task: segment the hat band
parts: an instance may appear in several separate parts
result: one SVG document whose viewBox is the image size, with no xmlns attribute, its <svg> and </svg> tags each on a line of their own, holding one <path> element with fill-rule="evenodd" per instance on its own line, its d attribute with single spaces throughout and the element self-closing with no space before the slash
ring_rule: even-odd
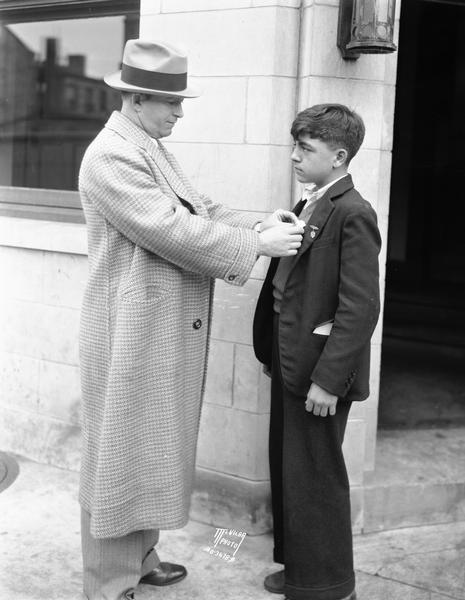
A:
<svg viewBox="0 0 465 600">
<path fill-rule="evenodd" d="M 149 71 L 128 65 L 123 63 L 121 73 L 121 80 L 125 83 L 139 87 L 156 90 L 160 90 L 170 92 L 178 92 L 186 89 L 187 85 L 187 73 L 173 74 Z"/>
</svg>

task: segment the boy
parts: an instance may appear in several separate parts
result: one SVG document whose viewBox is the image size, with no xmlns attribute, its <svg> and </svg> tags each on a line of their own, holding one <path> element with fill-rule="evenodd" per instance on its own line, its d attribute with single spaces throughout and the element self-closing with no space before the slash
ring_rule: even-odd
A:
<svg viewBox="0 0 465 600">
<path fill-rule="evenodd" d="M 362 144 L 365 129 L 361 117 L 345 106 L 337 104 L 320 104 L 299 112 L 290 129 L 296 145 L 291 156 L 298 181 L 305 184 L 305 195 L 293 210 L 306 224 L 303 242 L 296 256 L 272 261 L 259 298 L 254 321 L 254 348 L 257 357 L 272 377 L 269 450 L 274 528 L 274 561 L 284 565 L 284 569 L 267 576 L 264 583 L 267 591 L 284 594 L 288 600 L 352 600 L 356 598 L 353 565 L 349 484 L 341 447 L 351 403 L 366 399 L 369 394 L 370 339 L 377 322 L 379 311 L 378 256 L 381 244 L 375 212 L 354 188 L 347 166 Z"/>
</svg>

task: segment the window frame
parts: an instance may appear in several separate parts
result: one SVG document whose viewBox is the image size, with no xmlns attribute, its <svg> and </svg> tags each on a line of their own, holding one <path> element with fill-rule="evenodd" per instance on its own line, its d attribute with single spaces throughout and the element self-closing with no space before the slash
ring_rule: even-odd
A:
<svg viewBox="0 0 465 600">
<path fill-rule="evenodd" d="M 140 0 L 0 0 L 0 24 L 5 25 L 17 23 L 111 16 L 126 16 L 135 15 L 140 19 Z M 0 186 L 0 216 L 46 220 L 73 223 L 85 223 L 84 216 L 79 196 L 79 192 L 71 190 L 58 190 L 42 188 L 30 188 L 7 186 Z"/>
</svg>

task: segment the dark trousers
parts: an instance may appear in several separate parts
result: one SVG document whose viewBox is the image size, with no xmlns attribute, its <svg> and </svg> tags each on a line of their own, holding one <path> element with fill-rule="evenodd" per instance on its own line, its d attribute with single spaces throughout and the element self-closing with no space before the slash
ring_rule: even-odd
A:
<svg viewBox="0 0 465 600">
<path fill-rule="evenodd" d="M 274 533 L 274 560 L 285 566 L 285 596 L 291 600 L 339 600 L 350 594 L 355 587 L 350 506 L 350 489 L 342 449 L 342 444 L 351 403 L 338 400 L 336 415 L 324 417 L 315 416 L 305 410 L 305 399 L 294 396 L 284 387 L 281 375 L 277 342 L 278 317 L 276 315 L 274 330 L 269 453 L 270 463 Z"/>
</svg>

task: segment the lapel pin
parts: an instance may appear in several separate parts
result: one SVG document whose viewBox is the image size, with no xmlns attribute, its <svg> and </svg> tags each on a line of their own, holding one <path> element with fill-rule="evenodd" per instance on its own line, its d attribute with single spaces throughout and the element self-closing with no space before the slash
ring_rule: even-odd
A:
<svg viewBox="0 0 465 600">
<path fill-rule="evenodd" d="M 315 238 L 316 234 L 317 230 L 318 232 L 319 227 L 312 225 L 310 225 L 311 230 L 310 236 L 311 238 Z"/>
</svg>

